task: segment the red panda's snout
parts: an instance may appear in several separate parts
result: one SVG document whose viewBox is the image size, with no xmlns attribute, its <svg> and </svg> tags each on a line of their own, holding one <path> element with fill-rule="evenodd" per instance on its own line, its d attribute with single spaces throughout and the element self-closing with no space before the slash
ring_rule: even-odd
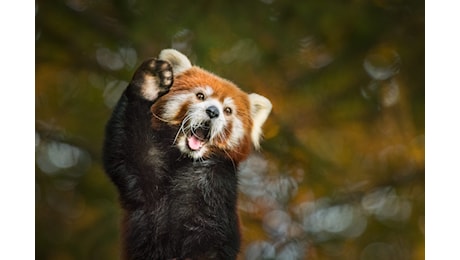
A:
<svg viewBox="0 0 460 260">
<path fill-rule="evenodd" d="M 160 54 L 160 58 L 169 61 L 172 65 L 175 73 L 174 82 L 169 92 L 157 100 L 151 108 L 153 123 L 160 121 L 174 127 L 175 131 L 174 145 L 184 154 L 194 159 L 208 158 L 216 155 L 228 157 L 237 163 L 243 160 L 248 156 L 253 147 L 258 148 L 261 128 L 271 110 L 271 103 L 265 98 L 256 94 L 248 94 L 244 92 L 231 82 L 195 66 L 191 66 L 187 58 L 173 49 Z"/>
</svg>

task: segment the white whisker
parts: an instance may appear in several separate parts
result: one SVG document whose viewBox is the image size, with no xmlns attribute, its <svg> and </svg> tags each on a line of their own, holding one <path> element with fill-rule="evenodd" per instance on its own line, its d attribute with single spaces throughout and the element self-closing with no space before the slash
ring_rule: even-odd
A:
<svg viewBox="0 0 460 260">
<path fill-rule="evenodd" d="M 170 123 L 174 121 L 170 120 L 168 120 L 161 117 L 152 112 L 152 115 L 159 120 L 166 123 Z"/>
<path fill-rule="evenodd" d="M 186 135 L 186 128 L 189 128 L 186 125 L 187 123 L 190 119 L 190 115 L 187 114 L 183 121 L 182 121 L 181 125 L 176 134 L 174 139 L 173 144 L 176 143 L 177 139 L 179 136 L 181 132 L 185 135 Z"/>
</svg>

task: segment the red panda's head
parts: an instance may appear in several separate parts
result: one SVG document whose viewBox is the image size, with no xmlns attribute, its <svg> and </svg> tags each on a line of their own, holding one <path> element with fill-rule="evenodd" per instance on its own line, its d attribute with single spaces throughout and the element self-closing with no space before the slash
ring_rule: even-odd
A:
<svg viewBox="0 0 460 260">
<path fill-rule="evenodd" d="M 215 154 L 224 155 L 237 162 L 246 158 L 253 147 L 258 148 L 262 132 L 262 126 L 270 113 L 272 105 L 268 99 L 257 94 L 248 94 L 244 92 L 231 82 L 193 65 L 186 56 L 173 49 L 165 49 L 160 54 L 159 59 L 167 61 L 173 66 L 174 82 L 169 92 L 157 100 L 151 107 L 153 127 L 160 123 L 165 123 L 178 128 L 174 142 L 180 151 L 193 159 L 208 158 Z"/>
</svg>

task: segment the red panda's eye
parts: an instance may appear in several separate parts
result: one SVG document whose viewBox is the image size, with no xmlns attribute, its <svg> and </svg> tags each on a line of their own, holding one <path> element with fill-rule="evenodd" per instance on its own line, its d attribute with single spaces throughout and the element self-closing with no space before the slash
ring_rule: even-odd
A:
<svg viewBox="0 0 460 260">
<path fill-rule="evenodd" d="M 196 94 L 196 97 L 200 100 L 204 100 L 205 98 L 204 94 L 200 92 Z"/>
<path fill-rule="evenodd" d="M 228 115 L 232 114 L 232 109 L 230 107 L 226 107 L 224 110 L 224 112 Z"/>
</svg>

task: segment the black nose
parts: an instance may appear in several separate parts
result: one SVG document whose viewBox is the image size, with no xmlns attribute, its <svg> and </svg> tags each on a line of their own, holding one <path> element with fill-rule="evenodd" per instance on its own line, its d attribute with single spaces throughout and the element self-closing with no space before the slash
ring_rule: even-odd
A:
<svg viewBox="0 0 460 260">
<path fill-rule="evenodd" d="M 206 111 L 207 114 L 211 119 L 216 118 L 219 116 L 219 111 L 217 107 L 215 106 L 211 106 L 207 108 Z"/>
</svg>

